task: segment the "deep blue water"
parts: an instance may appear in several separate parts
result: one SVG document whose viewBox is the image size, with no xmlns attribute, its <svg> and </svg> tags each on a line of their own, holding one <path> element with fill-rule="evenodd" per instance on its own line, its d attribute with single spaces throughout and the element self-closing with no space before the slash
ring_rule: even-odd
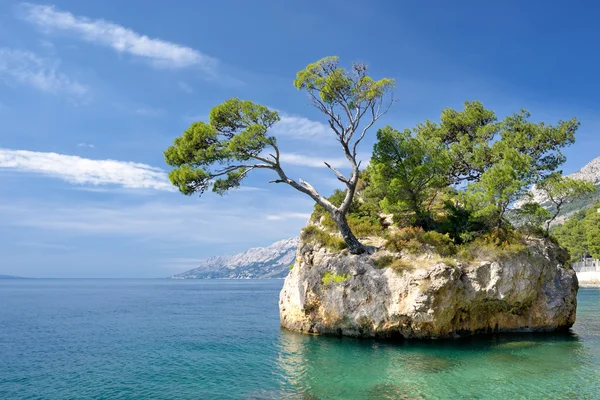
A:
<svg viewBox="0 0 600 400">
<path fill-rule="evenodd" d="M 280 330 L 278 316 L 278 297 L 283 281 L 57 280 L 0 280 L 0 399 L 366 399 L 600 399 L 600 289 L 580 289 L 578 320 L 571 334 L 551 335 L 510 335 L 454 341 L 397 343 L 343 338 L 312 337 Z"/>
</svg>

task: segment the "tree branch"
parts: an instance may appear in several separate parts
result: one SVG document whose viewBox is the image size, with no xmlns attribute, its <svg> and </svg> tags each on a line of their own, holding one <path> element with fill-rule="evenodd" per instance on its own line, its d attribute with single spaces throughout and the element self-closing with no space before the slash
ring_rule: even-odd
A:
<svg viewBox="0 0 600 400">
<path fill-rule="evenodd" d="M 337 178 L 339 180 L 347 185 L 349 184 L 349 180 L 339 171 L 334 167 L 329 164 L 330 163 L 325 162 L 324 163 L 329 169 L 333 171 Z"/>
</svg>

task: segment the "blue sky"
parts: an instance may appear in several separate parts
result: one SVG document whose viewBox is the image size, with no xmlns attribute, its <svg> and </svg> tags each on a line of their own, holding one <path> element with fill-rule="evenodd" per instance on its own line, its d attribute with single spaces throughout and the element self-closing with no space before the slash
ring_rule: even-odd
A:
<svg viewBox="0 0 600 400">
<path fill-rule="evenodd" d="M 325 159 L 343 168 L 343 160 L 319 114 L 292 84 L 296 71 L 326 55 L 338 55 L 345 66 L 356 60 L 368 63 L 372 76 L 396 78 L 398 102 L 379 123 L 405 129 L 427 118 L 437 119 L 443 107 L 460 107 L 465 100 L 481 100 L 501 117 L 526 107 L 535 119 L 552 122 L 577 116 L 582 122 L 577 144 L 567 150 L 566 173 L 575 171 L 600 154 L 600 107 L 597 45 L 600 35 L 597 19 L 600 10 L 594 2 L 541 1 L 453 2 L 376 1 L 369 4 L 352 0 L 288 1 L 151 2 L 134 0 L 91 2 L 64 0 L 51 3 L 0 2 L 0 185 L 0 273 L 37 277 L 162 277 L 193 268 L 198 259 L 246 250 L 298 234 L 312 208 L 311 200 L 290 188 L 267 183 L 270 174 L 260 173 L 247 180 L 246 186 L 225 196 L 184 197 L 170 187 L 162 153 L 192 121 L 205 119 L 211 107 L 231 97 L 250 99 L 281 111 L 282 120 L 275 132 L 286 155 L 286 169 L 291 177 L 306 179 L 325 194 L 337 187 L 335 178 L 320 162 Z M 368 160 L 375 131 L 362 145 L 362 157 Z"/>
</svg>

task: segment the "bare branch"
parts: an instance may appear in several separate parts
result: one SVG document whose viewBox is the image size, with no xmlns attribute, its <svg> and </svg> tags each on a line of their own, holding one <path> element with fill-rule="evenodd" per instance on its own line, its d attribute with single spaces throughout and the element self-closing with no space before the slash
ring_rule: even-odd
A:
<svg viewBox="0 0 600 400">
<path fill-rule="evenodd" d="M 332 167 L 329 163 L 325 162 L 324 163 L 327 167 L 333 171 L 337 178 L 339 180 L 347 185 L 349 184 L 349 180 L 340 172 L 334 167 Z"/>
<path fill-rule="evenodd" d="M 211 177 L 216 177 L 228 174 L 229 173 L 243 168 L 246 169 L 250 170 L 254 169 L 259 168 L 273 169 L 273 167 L 269 165 L 261 164 L 252 164 L 250 165 L 238 165 L 230 166 L 226 168 L 219 170 L 218 170 L 211 174 L 213 176 Z"/>
</svg>

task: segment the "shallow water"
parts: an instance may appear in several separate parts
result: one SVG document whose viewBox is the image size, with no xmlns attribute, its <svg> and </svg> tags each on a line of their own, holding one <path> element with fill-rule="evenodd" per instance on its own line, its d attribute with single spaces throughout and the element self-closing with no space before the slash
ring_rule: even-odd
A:
<svg viewBox="0 0 600 400">
<path fill-rule="evenodd" d="M 61 280 L 13 280 L 0 282 L 0 399 L 370 399 L 600 399 L 600 289 L 580 288 L 577 323 L 570 334 L 552 335 L 507 335 L 455 341 L 398 343 L 344 338 L 313 337 L 280 330 L 278 318 L 278 295 L 283 281 Z"/>
</svg>

